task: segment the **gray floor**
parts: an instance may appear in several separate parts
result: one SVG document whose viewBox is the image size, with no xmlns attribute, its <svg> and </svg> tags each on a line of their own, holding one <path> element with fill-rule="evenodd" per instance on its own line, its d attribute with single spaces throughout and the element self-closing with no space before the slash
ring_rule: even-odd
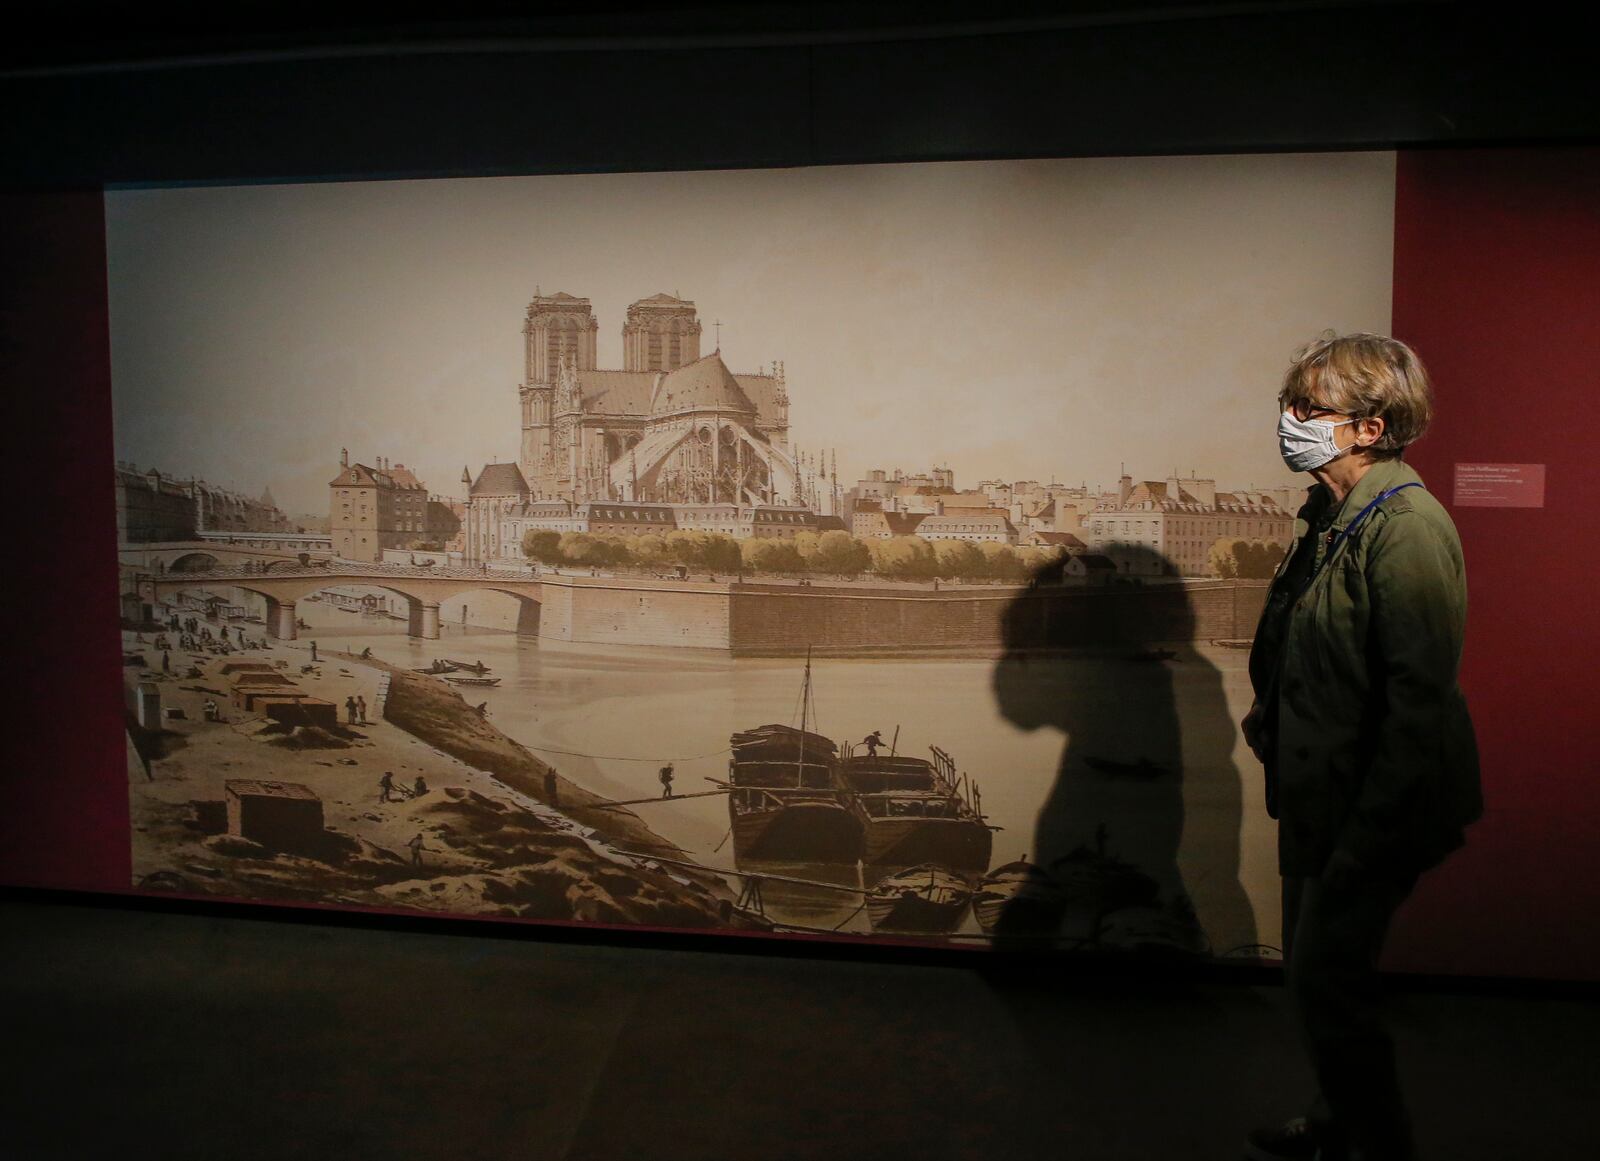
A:
<svg viewBox="0 0 1600 1161">
<path fill-rule="evenodd" d="M 4 904 L 6 1039 L 13 1061 L 0 1120 L 11 1157 L 625 1159 L 949 1158 L 1234 1159 L 1248 1124 L 1296 1109 L 1308 1085 L 1277 987 L 1060 977 L 1029 982 L 960 968 L 658 950 L 200 917 L 30 902 Z M 1593 1157 L 1600 1005 L 1580 1000 L 1405 993 L 1391 999 L 1405 1074 L 1426 1158 L 1513 1161 Z"/>
</svg>

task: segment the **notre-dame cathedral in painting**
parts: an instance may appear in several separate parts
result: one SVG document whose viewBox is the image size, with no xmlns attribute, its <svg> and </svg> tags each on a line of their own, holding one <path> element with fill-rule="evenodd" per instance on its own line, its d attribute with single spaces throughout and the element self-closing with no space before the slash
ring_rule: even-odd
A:
<svg viewBox="0 0 1600 1161">
<path fill-rule="evenodd" d="M 719 350 L 700 356 L 702 327 L 693 302 L 662 293 L 630 304 L 623 327 L 624 366 L 621 370 L 596 367 L 597 320 L 587 299 L 559 293 L 535 296 L 527 309 L 525 379 L 519 388 L 522 429 L 520 469 L 532 499 L 557 499 L 580 503 L 602 500 L 666 503 L 801 506 L 809 499 L 788 440 L 788 399 L 781 362 L 756 373 L 735 374 L 724 364 Z"/>
</svg>

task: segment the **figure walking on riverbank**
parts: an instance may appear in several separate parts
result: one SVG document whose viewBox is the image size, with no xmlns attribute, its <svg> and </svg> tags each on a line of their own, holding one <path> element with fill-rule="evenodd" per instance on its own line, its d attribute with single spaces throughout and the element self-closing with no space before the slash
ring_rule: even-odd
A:
<svg viewBox="0 0 1600 1161">
<path fill-rule="evenodd" d="M 310 650 L 311 660 L 314 664 L 319 661 L 317 643 L 315 640 L 310 640 Z"/>
<path fill-rule="evenodd" d="M 345 705 L 347 713 L 347 724 L 356 724 L 357 707 L 354 696 L 347 696 Z"/>
<path fill-rule="evenodd" d="M 674 796 L 673 787 L 673 780 L 675 775 L 674 766 L 670 763 L 660 768 L 658 777 L 662 787 L 662 798 L 670 798 Z"/>
<path fill-rule="evenodd" d="M 418 867 L 423 867 L 422 851 L 426 849 L 422 835 L 419 831 L 407 844 L 412 853 L 412 865 Z"/>
<path fill-rule="evenodd" d="M 385 771 L 380 780 L 379 786 L 380 790 L 380 803 L 386 803 L 392 801 L 391 796 L 395 789 L 392 771 Z"/>
<path fill-rule="evenodd" d="M 368 724 L 367 711 L 367 705 L 364 696 L 358 695 L 356 700 L 358 723 L 364 725 Z"/>
</svg>

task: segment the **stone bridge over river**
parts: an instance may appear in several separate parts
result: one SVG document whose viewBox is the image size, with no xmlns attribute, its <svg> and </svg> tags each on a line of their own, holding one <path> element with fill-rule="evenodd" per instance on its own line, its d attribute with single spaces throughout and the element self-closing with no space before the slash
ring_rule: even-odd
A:
<svg viewBox="0 0 1600 1161">
<path fill-rule="evenodd" d="M 537 623 L 543 585 L 525 570 L 372 565 L 336 560 L 306 565 L 294 560 L 266 557 L 237 564 L 190 567 L 185 571 L 137 572 L 134 581 L 141 598 L 153 603 L 207 587 L 229 586 L 258 595 L 266 601 L 268 633 L 280 639 L 294 639 L 297 634 L 296 602 L 319 591 L 344 586 L 365 586 L 391 593 L 407 602 L 409 635 L 427 639 L 440 637 L 440 602 L 472 591 L 493 591 L 533 605 L 531 623 Z"/>
<path fill-rule="evenodd" d="M 1267 581 L 1187 580 L 1157 585 L 1030 588 L 1008 585 L 939 586 L 876 581 L 796 584 L 761 580 L 666 578 L 638 575 L 571 575 L 563 571 L 366 564 L 333 559 L 307 564 L 283 558 L 162 572 L 124 562 L 124 593 L 133 588 L 150 605 L 193 591 L 229 585 L 264 599 L 269 633 L 280 638 L 296 637 L 296 602 L 323 590 L 360 585 L 392 594 L 406 602 L 409 635 L 429 640 L 440 637 L 440 603 L 475 592 L 503 594 L 519 602 L 518 633 L 564 642 L 709 649 L 740 654 L 795 655 L 811 649 L 848 653 L 929 652 L 1242 638 L 1251 636 L 1264 599 Z"/>
</svg>

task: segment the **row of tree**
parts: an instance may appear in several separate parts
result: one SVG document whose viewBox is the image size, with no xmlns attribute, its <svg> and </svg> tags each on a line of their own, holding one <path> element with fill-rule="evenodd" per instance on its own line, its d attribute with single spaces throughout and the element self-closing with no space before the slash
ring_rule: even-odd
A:
<svg viewBox="0 0 1600 1161">
<path fill-rule="evenodd" d="M 1209 561 L 1212 569 L 1219 577 L 1245 579 L 1268 579 L 1273 577 L 1285 553 L 1284 547 L 1274 542 L 1255 540 L 1220 538 L 1209 549 Z"/>
<path fill-rule="evenodd" d="M 979 580 L 1024 581 L 1038 569 L 1065 555 L 1059 547 L 1013 547 L 1002 543 L 927 539 L 915 536 L 859 540 L 842 531 L 802 532 L 792 538 L 752 538 L 740 540 L 718 533 L 684 530 L 634 536 L 529 530 L 522 539 L 524 556 L 546 564 L 649 568 L 678 565 L 718 572 L 805 574 L 852 577 L 869 572 L 886 578 L 912 580 Z M 1271 578 L 1284 552 L 1272 542 L 1220 539 L 1210 549 L 1211 568 L 1222 578 Z"/>
<path fill-rule="evenodd" d="M 1036 569 L 1063 555 L 1056 548 L 1016 548 L 995 542 L 933 541 L 914 536 L 859 540 L 842 531 L 802 532 L 792 538 L 752 538 L 740 540 L 722 534 L 677 529 L 660 535 L 616 536 L 531 530 L 523 536 L 522 551 L 527 558 L 548 564 L 646 568 L 677 565 L 720 572 L 803 574 L 851 577 L 872 573 L 892 579 L 1024 580 Z"/>
</svg>

